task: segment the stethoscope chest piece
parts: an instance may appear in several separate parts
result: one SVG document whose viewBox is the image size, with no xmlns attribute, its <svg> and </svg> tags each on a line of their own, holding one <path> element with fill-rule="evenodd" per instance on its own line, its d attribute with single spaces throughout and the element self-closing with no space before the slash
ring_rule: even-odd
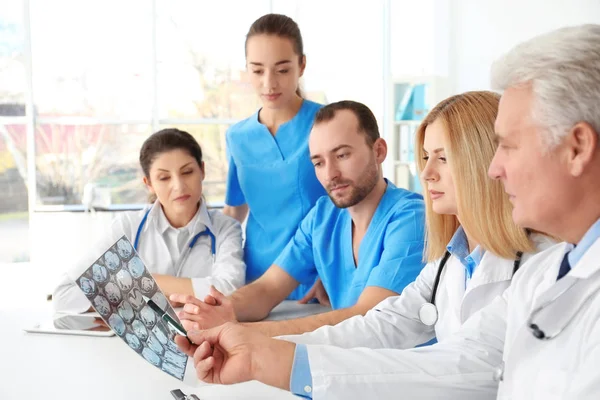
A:
<svg viewBox="0 0 600 400">
<path fill-rule="evenodd" d="M 419 318 L 422 323 L 427 326 L 434 326 L 438 319 L 438 312 L 437 308 L 434 304 L 430 303 L 425 303 L 420 307 L 419 312 Z"/>
</svg>

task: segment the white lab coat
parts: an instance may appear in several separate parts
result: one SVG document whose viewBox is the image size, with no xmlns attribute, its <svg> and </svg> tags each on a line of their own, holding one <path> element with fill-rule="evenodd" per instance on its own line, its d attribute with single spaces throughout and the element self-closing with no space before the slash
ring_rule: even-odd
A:
<svg viewBox="0 0 600 400">
<path fill-rule="evenodd" d="M 382 301 L 364 316 L 355 316 L 334 326 L 324 326 L 312 332 L 299 335 L 281 336 L 285 340 L 307 344 L 328 344 L 346 348 L 358 347 L 408 349 L 429 341 L 435 337 L 439 342 L 457 332 L 465 321 L 477 311 L 489 304 L 509 286 L 513 275 L 514 261 L 501 258 L 488 251 L 483 256 L 471 279 L 465 288 L 465 267 L 456 256 L 450 256 L 442 273 L 436 296 L 439 319 L 434 326 L 426 326 L 420 321 L 418 313 L 421 306 L 431 300 L 434 282 L 441 259 L 428 263 L 413 283 L 407 286 L 399 296 L 390 297 Z M 556 243 L 543 235 L 536 234 L 531 237 L 538 251 L 543 251 Z M 522 256 L 521 265 L 525 264 L 534 253 L 527 253 Z"/>
<path fill-rule="evenodd" d="M 208 228 L 216 238 L 216 255 L 213 260 L 210 237 L 206 235 L 200 236 L 182 265 L 178 267 L 179 254 L 171 254 L 162 231 L 165 218 L 158 200 L 152 207 L 140 235 L 138 252 L 150 273 L 162 274 L 180 277 L 191 278 L 195 297 L 204 298 L 209 292 L 210 286 L 213 285 L 226 296 L 245 284 L 245 264 L 243 260 L 242 231 L 239 222 L 215 210 L 208 211 L 203 200 L 197 214 L 187 228 L 189 229 L 187 243 L 181 247 L 181 255 L 185 252 L 194 235 Z M 90 308 L 90 303 L 74 281 L 106 250 L 119 238 L 125 234 L 133 245 L 139 226 L 148 208 L 140 211 L 120 213 L 114 220 L 107 235 L 90 249 L 71 270 L 65 273 L 53 294 L 53 304 L 56 311 L 74 313 L 83 312 Z"/>
<path fill-rule="evenodd" d="M 566 277 L 556 282 L 559 267 L 568 245 L 564 243 L 558 244 L 532 257 L 515 276 L 510 287 L 489 305 L 472 316 L 455 335 L 436 345 L 407 350 L 343 349 L 331 346 L 309 345 L 308 352 L 313 382 L 313 399 L 324 399 L 404 398 L 411 399 L 540 399 L 569 399 L 588 400 L 600 398 L 600 282 L 600 242 L 599 238 Z M 534 320 L 548 335 L 565 328 L 556 338 L 545 342 L 535 339 L 526 326 L 526 321 L 534 308 L 552 298 L 574 283 L 561 297 L 547 306 Z M 493 380 L 494 372 L 505 361 L 504 380 L 500 386 Z"/>
</svg>

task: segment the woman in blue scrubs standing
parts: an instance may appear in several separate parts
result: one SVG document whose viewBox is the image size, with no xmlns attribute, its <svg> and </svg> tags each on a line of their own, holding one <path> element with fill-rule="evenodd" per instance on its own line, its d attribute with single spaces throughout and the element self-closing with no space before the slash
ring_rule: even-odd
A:
<svg viewBox="0 0 600 400">
<path fill-rule="evenodd" d="M 302 98 L 299 86 L 299 78 L 303 75 L 306 65 L 301 34 L 297 24 L 289 17 L 277 14 L 267 14 L 254 22 L 248 32 L 245 45 L 247 67 L 251 82 L 262 103 L 262 107 L 250 117 L 230 127 L 226 135 L 229 168 L 224 213 L 242 222 L 247 216 L 245 248 L 246 281 L 250 282 L 261 276 L 271 265 L 292 237 L 300 222 L 319 197 L 326 194 L 316 177 L 309 155 L 308 137 L 316 113 L 321 105 Z M 300 286 L 290 295 L 289 299 L 301 299 L 311 287 Z"/>
</svg>

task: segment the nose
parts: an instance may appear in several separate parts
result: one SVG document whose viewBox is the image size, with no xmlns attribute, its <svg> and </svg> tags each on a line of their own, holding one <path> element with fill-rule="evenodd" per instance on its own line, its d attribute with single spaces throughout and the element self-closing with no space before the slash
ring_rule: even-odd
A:
<svg viewBox="0 0 600 400">
<path fill-rule="evenodd" d="M 327 182 L 331 182 L 337 179 L 339 179 L 340 175 L 340 171 L 336 163 L 334 162 L 330 162 L 325 164 L 325 178 Z"/>
<path fill-rule="evenodd" d="M 276 88 L 277 84 L 276 78 L 275 74 L 269 71 L 265 71 L 263 75 L 263 85 L 265 89 L 271 89 Z"/>
<path fill-rule="evenodd" d="M 503 169 L 498 150 L 496 150 L 496 151 L 488 169 L 488 175 L 491 179 L 498 180 L 502 178 L 503 174 Z"/>
<path fill-rule="evenodd" d="M 430 160 L 427 160 L 427 161 L 423 170 L 421 173 L 421 178 L 423 181 L 430 182 L 434 182 L 438 180 L 439 176 L 435 170 L 431 165 Z"/>
<path fill-rule="evenodd" d="M 173 187 L 171 188 L 174 190 L 178 192 L 182 190 L 185 186 L 185 182 L 182 176 L 178 175 L 175 175 L 172 180 Z"/>
</svg>

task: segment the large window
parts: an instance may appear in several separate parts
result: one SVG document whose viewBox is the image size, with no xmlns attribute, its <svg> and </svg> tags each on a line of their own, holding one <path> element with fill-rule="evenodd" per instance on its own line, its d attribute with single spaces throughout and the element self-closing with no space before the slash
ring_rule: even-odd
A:
<svg viewBox="0 0 600 400">
<path fill-rule="evenodd" d="M 244 40 L 249 27 L 256 18 L 270 12 L 283 13 L 297 20 L 303 35 L 308 64 L 301 85 L 306 98 L 324 103 L 345 99 L 362 101 L 373 110 L 385 132 L 385 59 L 391 60 L 393 74 L 437 74 L 431 50 L 432 0 L 410 8 L 411 1 L 329 0 L 112 0 L 98 1 L 60 0 L 5 0 L 0 10 L 0 179 L 3 194 L 0 198 L 0 234 L 23 232 L 22 246 L 8 245 L 10 252 L 0 247 L 0 261 L 26 259 L 28 220 L 28 203 L 36 211 L 61 210 L 82 210 L 92 204 L 96 208 L 138 208 L 148 199 L 138 163 L 139 148 L 150 133 L 166 127 L 176 127 L 189 131 L 202 145 L 206 165 L 205 196 L 209 203 L 220 204 L 224 200 L 227 165 L 225 154 L 225 132 L 230 125 L 252 114 L 260 105 L 249 83 L 245 66 Z M 385 54 L 384 8 L 391 3 L 392 56 Z"/>
<path fill-rule="evenodd" d="M 150 132 L 150 126 L 146 124 L 128 124 L 124 123 L 96 124 L 43 123 L 36 125 L 35 136 L 36 155 L 35 159 L 37 187 L 37 203 L 43 205 L 81 205 L 86 187 L 92 185 L 96 190 L 96 194 L 105 193 L 109 196 L 100 205 L 107 207 L 113 204 L 139 204 L 145 201 L 146 195 L 141 179 L 138 157 L 141 145 Z"/>
<path fill-rule="evenodd" d="M 23 5 L 21 1 L 11 1 L 0 8 L 0 192 L 0 237 L 7 240 L 0 240 L 0 262 L 25 261 L 29 260 L 28 243 L 29 223 L 28 218 L 27 165 L 27 145 L 25 111 L 26 79 L 23 13 Z"/>
</svg>

